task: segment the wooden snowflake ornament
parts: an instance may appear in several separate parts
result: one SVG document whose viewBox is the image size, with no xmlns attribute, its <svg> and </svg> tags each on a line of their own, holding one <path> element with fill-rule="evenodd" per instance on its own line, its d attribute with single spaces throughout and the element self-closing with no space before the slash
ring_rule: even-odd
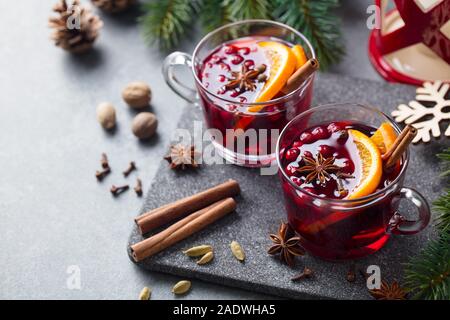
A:
<svg viewBox="0 0 450 320">
<path fill-rule="evenodd" d="M 427 142 L 431 141 L 431 136 L 438 138 L 441 134 L 440 123 L 445 120 L 450 120 L 450 94 L 449 92 L 450 84 L 439 81 L 433 82 L 435 83 L 425 82 L 422 87 L 416 89 L 416 101 L 412 101 L 407 105 L 403 104 L 399 105 L 397 109 L 391 113 L 397 122 L 403 122 L 411 125 L 418 129 L 418 133 L 412 143 L 416 143 L 420 141 Z M 450 123 L 445 132 L 445 136 L 450 136 Z M 426 118 L 426 120 L 421 121 L 419 120 Z"/>
</svg>

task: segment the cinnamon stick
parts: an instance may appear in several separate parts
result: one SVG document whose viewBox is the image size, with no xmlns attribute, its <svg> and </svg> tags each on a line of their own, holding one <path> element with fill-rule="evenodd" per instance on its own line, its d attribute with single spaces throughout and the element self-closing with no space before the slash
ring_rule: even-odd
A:
<svg viewBox="0 0 450 320">
<path fill-rule="evenodd" d="M 411 125 L 407 125 L 402 131 L 396 139 L 393 144 L 382 157 L 382 158 L 385 163 L 385 169 L 388 169 L 395 165 L 400 158 L 401 158 L 403 154 L 406 150 L 417 134 L 417 129 Z"/>
<path fill-rule="evenodd" d="M 217 205 L 226 200 L 224 199 L 212 204 L 207 207 L 197 211 L 180 220 L 166 229 L 148 238 L 140 243 L 145 244 L 145 247 L 148 248 L 152 247 L 185 225 Z"/>
<path fill-rule="evenodd" d="M 203 209 L 194 213 L 178 222 L 167 229 L 153 236 L 135 244 L 130 247 L 132 252 L 133 259 L 138 262 L 159 252 L 173 245 L 195 233 L 203 229 L 217 220 L 236 209 L 236 202 L 231 198 L 226 198 Z"/>
<path fill-rule="evenodd" d="M 298 69 L 295 73 L 291 75 L 286 84 L 280 91 L 285 95 L 288 94 L 296 89 L 312 74 L 319 69 L 319 63 L 317 59 L 309 59 L 305 64 Z"/>
<path fill-rule="evenodd" d="M 144 234 L 151 230 L 182 216 L 204 208 L 211 204 L 228 197 L 232 197 L 238 195 L 240 192 L 239 184 L 235 180 L 231 180 L 204 191 L 152 210 L 136 218 L 135 221 L 141 234 Z"/>
</svg>

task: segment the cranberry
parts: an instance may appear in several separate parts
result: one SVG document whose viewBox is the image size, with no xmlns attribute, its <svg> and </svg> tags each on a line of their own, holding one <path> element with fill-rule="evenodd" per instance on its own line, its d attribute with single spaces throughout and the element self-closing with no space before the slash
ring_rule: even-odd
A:
<svg viewBox="0 0 450 320">
<path fill-rule="evenodd" d="M 345 129 L 339 124 L 341 123 L 333 122 L 331 123 L 327 126 L 327 130 L 331 133 L 332 133 Z"/>
<path fill-rule="evenodd" d="M 301 186 L 303 183 L 302 179 L 295 176 L 293 176 L 289 178 L 292 180 L 290 181 L 294 182 L 297 186 Z"/>
<path fill-rule="evenodd" d="M 235 55 L 231 60 L 231 63 L 236 65 L 241 63 L 245 60 L 244 59 L 243 57 L 239 55 Z"/>
<path fill-rule="evenodd" d="M 300 141 L 305 144 L 309 144 L 309 143 L 313 142 L 314 137 L 313 136 L 311 133 L 307 132 L 303 132 L 300 136 Z"/>
<path fill-rule="evenodd" d="M 314 137 L 317 140 L 326 139 L 330 136 L 328 132 L 325 128 L 321 127 L 317 127 L 313 129 L 311 133 Z"/>
<path fill-rule="evenodd" d="M 221 62 L 222 62 L 222 61 L 224 58 L 220 56 L 216 55 L 212 55 L 211 60 L 212 63 L 217 64 Z"/>
<path fill-rule="evenodd" d="M 222 62 L 220 64 L 221 69 L 228 71 L 230 71 L 230 67 L 229 65 Z"/>
<path fill-rule="evenodd" d="M 304 151 L 303 154 L 304 157 L 313 158 L 313 154 L 309 151 Z"/>
<path fill-rule="evenodd" d="M 237 110 L 239 108 L 235 105 L 229 104 L 227 106 L 228 111 L 233 112 Z"/>
<path fill-rule="evenodd" d="M 318 149 L 318 150 L 322 155 L 323 157 L 327 158 L 332 157 L 335 151 L 335 148 L 327 145 L 320 145 Z"/>
<path fill-rule="evenodd" d="M 298 166 L 294 161 L 293 163 L 291 163 L 287 165 L 285 170 L 288 176 L 292 176 L 297 172 Z"/>
<path fill-rule="evenodd" d="M 224 50 L 225 54 L 230 55 L 235 54 L 237 53 L 237 49 L 236 47 L 231 45 L 227 45 Z"/>
<path fill-rule="evenodd" d="M 300 148 L 303 144 L 303 143 L 299 141 L 295 141 L 292 146 L 292 147 L 296 148 Z"/>
<path fill-rule="evenodd" d="M 242 104 L 243 103 L 247 102 L 247 98 L 242 96 L 242 97 L 239 98 L 239 100 Z"/>
<path fill-rule="evenodd" d="M 234 98 L 238 96 L 240 93 L 238 90 L 233 90 L 230 94 L 230 96 Z"/>
<path fill-rule="evenodd" d="M 219 83 L 220 82 L 224 82 L 226 80 L 226 76 L 224 75 L 219 75 L 218 78 Z"/>
<path fill-rule="evenodd" d="M 238 49 L 239 53 L 240 53 L 244 55 L 248 55 L 250 52 L 250 48 L 246 47 L 241 47 L 240 49 L 239 47 L 239 51 Z"/>
<path fill-rule="evenodd" d="M 343 165 L 341 167 L 342 172 L 350 174 L 352 174 L 354 170 L 354 166 L 353 162 L 349 159 L 344 159 L 343 161 Z"/>
<path fill-rule="evenodd" d="M 250 68 L 254 66 L 255 64 L 253 60 L 245 60 L 244 65 L 248 68 Z"/>
<path fill-rule="evenodd" d="M 226 90 L 225 86 L 222 86 L 222 88 L 221 86 L 217 92 L 217 94 L 221 95 L 225 93 L 226 91 Z"/>
<path fill-rule="evenodd" d="M 209 62 L 206 64 L 208 68 L 212 68 L 213 66 L 213 64 Z"/>
<path fill-rule="evenodd" d="M 299 149 L 295 148 L 292 148 L 287 151 L 285 156 L 288 161 L 292 161 L 296 160 L 300 153 Z"/>
<path fill-rule="evenodd" d="M 347 130 L 341 130 L 334 134 L 338 135 L 337 136 L 337 142 L 342 145 L 343 145 L 347 142 L 349 135 Z"/>
</svg>

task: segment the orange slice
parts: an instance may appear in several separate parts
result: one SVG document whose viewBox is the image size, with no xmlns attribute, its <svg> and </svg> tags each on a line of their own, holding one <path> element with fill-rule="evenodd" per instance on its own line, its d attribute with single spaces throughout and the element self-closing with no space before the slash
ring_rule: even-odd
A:
<svg viewBox="0 0 450 320">
<path fill-rule="evenodd" d="M 308 59 L 307 58 L 303 48 L 301 45 L 294 45 L 291 49 L 296 58 L 296 69 L 298 69 L 306 63 Z"/>
<path fill-rule="evenodd" d="M 264 41 L 257 44 L 264 49 L 270 64 L 270 74 L 264 86 L 254 102 L 263 102 L 271 100 L 281 90 L 295 70 L 296 64 L 296 58 L 290 47 L 278 42 L 270 41 Z M 264 106 L 254 106 L 247 109 L 252 112 L 259 112 Z"/>
<path fill-rule="evenodd" d="M 377 146 L 382 154 L 385 154 L 394 143 L 397 137 L 397 134 L 395 130 L 388 122 L 385 122 L 381 124 L 381 125 L 373 135 L 371 139 Z"/>
<path fill-rule="evenodd" d="M 367 136 L 361 132 L 356 130 L 349 130 L 349 133 L 357 147 L 361 161 L 361 178 L 360 182 L 350 193 L 346 199 L 357 199 L 371 194 L 376 190 L 380 182 L 383 172 L 381 154 L 379 149 L 375 143 Z"/>
</svg>

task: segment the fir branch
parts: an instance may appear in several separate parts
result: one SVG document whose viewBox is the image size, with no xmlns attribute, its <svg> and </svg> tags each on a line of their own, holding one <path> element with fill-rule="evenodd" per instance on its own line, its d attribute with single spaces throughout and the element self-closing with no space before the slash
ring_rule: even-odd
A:
<svg viewBox="0 0 450 320">
<path fill-rule="evenodd" d="M 227 23 L 247 19 L 274 19 L 292 26 L 304 34 L 311 42 L 321 63 L 322 69 L 326 69 L 329 65 L 338 62 L 344 53 L 344 49 L 340 32 L 340 21 L 332 11 L 338 6 L 340 0 L 203 0 L 157 0 L 148 2 L 143 5 L 143 11 L 147 13 L 140 18 L 145 38 L 151 42 L 158 42 L 162 48 L 168 49 L 176 46 L 187 31 L 192 30 L 189 26 L 194 23 L 198 15 L 205 31 L 210 31 Z"/>
<path fill-rule="evenodd" d="M 439 212 L 439 216 L 437 218 L 437 226 L 441 232 L 446 233 L 450 233 L 450 189 L 447 189 L 445 194 L 440 197 L 434 204 L 434 208 Z M 450 148 L 446 148 L 441 154 L 438 154 L 438 157 L 443 161 L 445 170 L 441 176 L 446 177 L 450 175 Z"/>
<path fill-rule="evenodd" d="M 438 240 L 431 241 L 418 257 L 412 258 L 406 266 L 405 275 L 406 285 L 415 294 L 414 298 L 420 299 L 446 300 L 450 299 L 450 189 L 447 189 L 445 194 L 438 199 L 434 204 L 434 209 L 440 213 L 437 219 L 437 226 L 440 233 Z M 444 161 L 445 171 L 443 176 L 448 176 L 450 173 L 450 147 L 437 156 Z"/>
<path fill-rule="evenodd" d="M 446 300 L 450 299 L 450 234 L 443 233 L 438 240 L 432 240 L 422 252 L 419 256 L 415 257 L 406 265 L 405 276 L 405 286 L 414 293 L 413 299 Z"/>
<path fill-rule="evenodd" d="M 272 1 L 268 0 L 224 0 L 223 2 L 229 16 L 234 21 L 244 20 L 249 19 L 270 19 L 272 10 Z"/>
<path fill-rule="evenodd" d="M 276 8 L 273 15 L 278 20 L 293 27 L 303 33 L 310 41 L 318 56 L 322 69 L 325 69 L 332 64 L 339 62 L 345 52 L 341 37 L 340 28 L 340 19 L 331 11 L 339 6 L 339 0 L 316 0 L 312 1 L 304 0 L 294 0 L 290 1 L 282 0 L 275 0 Z"/>
<path fill-rule="evenodd" d="M 201 20 L 203 29 L 205 32 L 209 32 L 215 29 L 228 23 L 232 22 L 232 18 L 229 15 L 229 9 L 227 9 L 227 4 L 222 0 L 203 0 L 201 4 L 200 15 Z"/>
<path fill-rule="evenodd" d="M 450 189 L 448 189 L 447 192 L 436 201 L 434 202 L 434 206 L 435 210 L 439 212 L 439 215 L 436 220 L 437 220 L 437 226 L 439 230 L 443 233 L 447 233 L 450 234 Z"/>
<path fill-rule="evenodd" d="M 437 155 L 444 163 L 445 169 L 443 170 L 445 170 L 442 174 L 442 176 L 446 176 L 450 175 L 450 148 L 446 148 L 442 153 Z"/>
<path fill-rule="evenodd" d="M 158 43 L 161 48 L 166 49 L 176 46 L 189 29 L 188 26 L 193 23 L 194 18 L 198 8 L 198 4 L 197 1 L 185 0 L 160 0 L 148 2 L 143 4 L 143 10 L 147 13 L 139 19 L 143 29 L 145 39 L 151 43 Z"/>
</svg>

